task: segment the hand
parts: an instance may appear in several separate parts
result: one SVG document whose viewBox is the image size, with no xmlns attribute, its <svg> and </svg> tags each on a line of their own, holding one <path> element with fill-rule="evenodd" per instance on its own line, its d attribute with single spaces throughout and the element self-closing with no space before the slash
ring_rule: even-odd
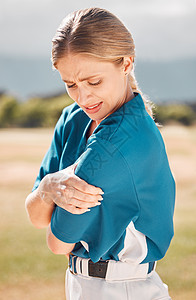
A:
<svg viewBox="0 0 196 300">
<path fill-rule="evenodd" d="M 93 186 L 87 183 L 74 174 L 74 171 L 76 167 L 76 164 L 70 166 L 63 170 L 50 174 L 46 175 L 42 180 L 38 188 L 38 192 L 41 199 L 45 202 L 52 205 L 54 203 L 59 206 L 71 213 L 76 214 L 81 214 L 89 210 L 89 208 L 102 204 L 98 201 L 103 199 L 101 195 L 99 195 L 104 193 L 100 188 Z"/>
</svg>

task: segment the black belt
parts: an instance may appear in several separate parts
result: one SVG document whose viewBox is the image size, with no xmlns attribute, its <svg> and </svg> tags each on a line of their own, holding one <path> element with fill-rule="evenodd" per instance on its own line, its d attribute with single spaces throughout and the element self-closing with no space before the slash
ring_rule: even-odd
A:
<svg viewBox="0 0 196 300">
<path fill-rule="evenodd" d="M 88 263 L 88 275 L 92 277 L 105 278 L 106 276 L 107 269 L 108 265 L 108 261 L 101 260 L 95 263 L 91 260 L 89 260 Z M 78 273 L 77 269 L 76 268 L 76 262 L 77 256 L 70 254 L 69 257 L 69 267 L 72 274 L 77 275 Z M 156 262 L 151 262 L 149 263 L 148 274 L 154 269 L 155 263 Z M 80 261 L 80 272 L 82 275 L 82 261 Z"/>
</svg>

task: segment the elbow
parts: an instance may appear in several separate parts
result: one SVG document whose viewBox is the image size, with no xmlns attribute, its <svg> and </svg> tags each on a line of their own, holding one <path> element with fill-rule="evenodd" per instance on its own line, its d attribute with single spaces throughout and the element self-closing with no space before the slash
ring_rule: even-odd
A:
<svg viewBox="0 0 196 300">
<path fill-rule="evenodd" d="M 49 224 L 49 220 L 47 223 L 46 220 L 43 220 L 39 218 L 31 212 L 28 206 L 28 203 L 25 203 L 25 207 L 28 218 L 31 223 L 35 228 L 40 229 L 46 228 Z"/>
<path fill-rule="evenodd" d="M 38 219 L 35 217 L 35 218 L 32 216 L 31 216 L 28 214 L 29 219 L 31 223 L 34 227 L 38 229 L 42 229 L 47 228 L 48 224 L 49 226 L 49 220 L 47 223 L 46 220 Z"/>
<path fill-rule="evenodd" d="M 28 218 L 31 223 L 34 227 L 38 229 L 42 229 L 47 228 L 47 227 L 49 224 L 49 222 L 46 222 L 43 220 L 38 219 L 32 216 L 27 212 Z"/>
<path fill-rule="evenodd" d="M 49 224 L 50 223 L 50 219 L 48 216 L 44 217 L 44 215 L 42 212 L 42 207 L 38 206 L 34 206 L 33 196 L 34 197 L 33 193 L 32 193 L 28 195 L 25 201 L 25 208 L 28 218 L 33 226 L 38 229 L 46 228 Z"/>
<path fill-rule="evenodd" d="M 29 219 L 32 225 L 37 229 L 42 229 L 47 228 L 48 224 L 42 222 L 38 222 L 38 221 L 34 219 L 29 216 Z"/>
<path fill-rule="evenodd" d="M 31 218 L 29 218 L 31 222 L 31 223 L 34 227 L 38 229 L 42 229 L 47 228 L 48 224 L 49 223 L 39 222 L 38 221 Z"/>
<path fill-rule="evenodd" d="M 51 243 L 51 242 L 47 240 L 47 244 L 49 249 L 53 254 L 58 255 L 65 255 L 69 253 L 69 252 L 64 251 L 66 250 L 62 251 L 63 250 L 54 243 Z"/>
<path fill-rule="evenodd" d="M 58 247 L 53 243 L 51 242 L 49 238 L 47 238 L 47 245 L 50 251 L 54 254 L 60 254 L 59 251 Z"/>
<path fill-rule="evenodd" d="M 58 244 L 53 242 L 49 239 L 47 239 L 47 245 L 49 249 L 53 254 L 58 255 L 68 255 L 71 251 L 72 250 L 68 248 L 70 247 L 67 248 L 59 246 Z"/>
<path fill-rule="evenodd" d="M 50 251 L 54 254 L 58 255 L 62 254 L 66 254 L 67 253 L 62 253 L 62 250 L 58 243 L 53 235 L 51 231 L 49 232 L 47 232 L 47 237 L 46 239 L 47 245 Z"/>
<path fill-rule="evenodd" d="M 71 244 L 65 243 L 56 238 L 53 234 L 51 230 L 50 226 L 48 226 L 47 235 L 47 239 L 46 237 L 48 247 L 51 252 L 57 255 L 66 255 L 70 253 L 74 247 L 75 244 Z"/>
<path fill-rule="evenodd" d="M 25 204 L 25 209 L 29 220 L 34 227 L 39 228 L 40 228 L 39 225 L 40 224 L 37 224 L 36 220 L 33 216 L 31 212 L 29 199 L 29 195 L 26 199 Z"/>
<path fill-rule="evenodd" d="M 32 194 L 29 194 L 26 199 L 25 202 L 25 209 L 29 220 L 34 227 L 39 228 L 39 224 L 37 224 L 36 220 L 33 213 L 32 212 L 31 208 L 32 204 L 31 197 Z"/>
</svg>

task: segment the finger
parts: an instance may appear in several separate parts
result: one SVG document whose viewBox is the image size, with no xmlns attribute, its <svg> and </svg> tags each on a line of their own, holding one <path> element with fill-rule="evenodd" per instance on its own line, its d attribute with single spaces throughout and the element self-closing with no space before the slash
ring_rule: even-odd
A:
<svg viewBox="0 0 196 300">
<path fill-rule="evenodd" d="M 70 198 L 75 198 L 81 201 L 87 202 L 91 202 L 94 203 L 100 201 L 98 200 L 103 200 L 103 197 L 99 194 L 97 195 L 87 194 L 76 189 L 72 187 L 66 187 L 65 190 L 62 186 L 62 191 L 61 191 L 63 196 L 67 198 L 67 200 L 72 199 Z"/>
<path fill-rule="evenodd" d="M 74 175 L 68 179 L 67 182 L 69 185 L 87 194 L 93 194 L 95 195 L 100 194 L 104 194 L 104 193 L 101 188 L 97 187 L 94 186 L 89 184 L 75 175 Z"/>
<path fill-rule="evenodd" d="M 102 205 L 100 204 L 102 203 L 97 200 L 98 201 L 89 202 L 85 201 L 81 201 L 81 200 L 74 197 L 68 197 L 65 195 L 64 197 L 62 194 L 60 195 L 57 193 L 56 192 L 55 203 L 59 206 L 63 207 L 67 207 L 67 205 L 72 205 L 79 208 L 85 208 L 94 207 L 98 205 Z"/>
<path fill-rule="evenodd" d="M 72 208 L 74 209 L 70 209 L 70 213 L 79 215 L 90 211 L 90 209 L 84 209 L 76 208 Z"/>
<path fill-rule="evenodd" d="M 66 203 L 72 205 L 78 208 L 87 208 L 85 209 L 92 207 L 98 206 L 101 205 L 101 202 L 89 202 L 91 203 L 87 202 L 81 201 L 75 198 L 71 198 L 73 199 L 70 199 L 70 203 L 68 202 Z M 63 203 L 63 198 L 62 201 Z"/>
<path fill-rule="evenodd" d="M 64 205 L 66 206 L 62 207 L 63 208 L 69 212 L 73 214 L 78 214 L 76 215 L 82 214 L 86 212 L 88 212 L 91 210 L 89 209 L 84 208 L 80 208 L 70 205 Z"/>
</svg>

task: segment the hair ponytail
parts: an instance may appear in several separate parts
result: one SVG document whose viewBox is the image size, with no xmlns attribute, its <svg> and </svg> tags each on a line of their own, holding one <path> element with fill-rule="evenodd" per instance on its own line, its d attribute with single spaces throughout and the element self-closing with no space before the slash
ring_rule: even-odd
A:
<svg viewBox="0 0 196 300">
<path fill-rule="evenodd" d="M 139 93 L 142 97 L 146 110 L 151 117 L 153 118 L 152 106 L 153 106 L 152 102 L 148 99 L 147 98 L 141 91 L 138 85 L 138 83 L 135 77 L 134 70 L 133 68 L 132 70 L 129 74 L 128 76 L 131 88 L 133 92 Z"/>
</svg>

